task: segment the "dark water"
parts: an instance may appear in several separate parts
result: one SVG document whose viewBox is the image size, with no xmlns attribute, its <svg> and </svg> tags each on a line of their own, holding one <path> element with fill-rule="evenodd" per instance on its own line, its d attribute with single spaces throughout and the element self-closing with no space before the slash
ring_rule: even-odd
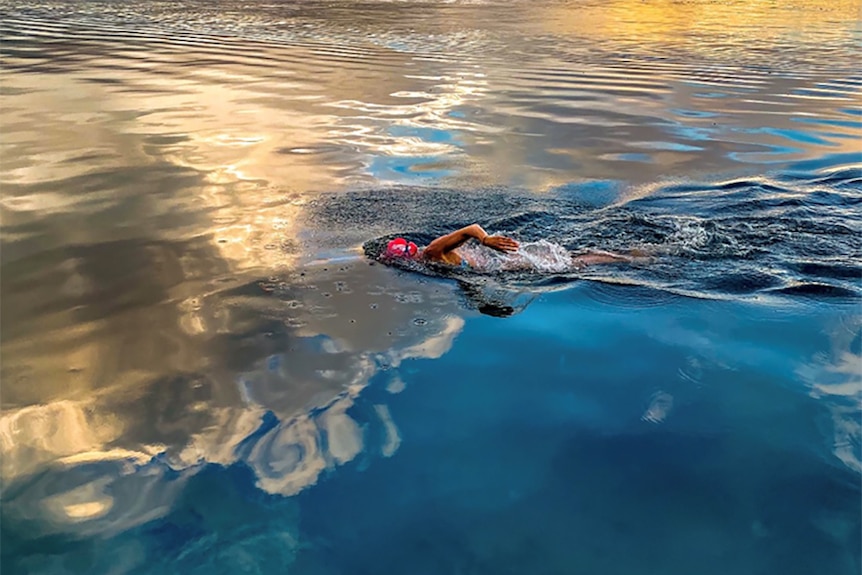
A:
<svg viewBox="0 0 862 575">
<path fill-rule="evenodd" d="M 858 574 L 862 565 L 862 74 L 859 69 L 862 14 L 858 1 L 792 0 L 787 2 L 697 1 L 329 2 L 0 2 L 0 214 L 1 553 L 3 573 L 462 573 Z M 367 259 L 393 233 L 422 240 L 473 221 L 526 242 L 548 242 L 568 249 L 645 250 L 651 257 L 630 266 L 487 273 L 398 270 Z"/>
</svg>

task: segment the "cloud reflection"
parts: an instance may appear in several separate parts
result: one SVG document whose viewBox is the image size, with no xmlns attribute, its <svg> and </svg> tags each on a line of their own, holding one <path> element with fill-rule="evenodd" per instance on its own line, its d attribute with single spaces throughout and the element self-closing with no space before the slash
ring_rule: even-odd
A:
<svg viewBox="0 0 862 575">
<path fill-rule="evenodd" d="M 239 370 L 219 368 L 194 374 L 182 374 L 150 381 L 130 395 L 126 387 L 114 387 L 81 399 L 67 399 L 5 411 L 0 419 L 0 447 L 3 483 L 9 486 L 4 506 L 13 525 L 37 521 L 44 535 L 57 532 L 111 535 L 167 514 L 186 482 L 208 464 L 245 465 L 253 472 L 260 490 L 289 497 L 318 482 L 326 472 L 365 456 L 392 457 L 402 442 L 396 421 L 384 403 L 370 404 L 361 396 L 375 375 L 385 368 L 393 378 L 405 360 L 439 357 L 449 351 L 465 320 L 450 314 L 458 308 L 450 286 L 393 278 L 390 270 L 358 261 L 333 271 L 328 263 L 304 268 L 296 283 L 278 282 L 276 290 L 262 289 L 257 283 L 186 302 L 184 323 L 216 326 L 237 344 L 261 331 L 248 325 L 276 318 L 295 326 L 272 332 L 269 345 L 258 350 Z M 324 282 L 350 286 L 331 295 L 319 288 Z M 366 322 L 364 329 L 356 330 L 350 316 Z M 219 337 L 203 345 L 223 345 Z M 191 336 L 201 338 L 200 332 L 191 329 Z M 230 381 L 235 390 L 222 389 Z M 225 316 L 224 303 L 232 311 Z M 415 317 L 428 318 L 414 324 Z"/>
<path fill-rule="evenodd" d="M 797 375 L 810 386 L 810 395 L 829 408 L 831 416 L 832 440 L 832 451 L 836 458 L 849 468 L 862 475 L 862 422 L 859 417 L 862 407 L 862 351 L 859 346 L 862 341 L 862 322 L 857 314 L 839 323 L 831 333 L 832 351 L 828 354 L 818 354 L 813 360 L 798 367 Z"/>
<path fill-rule="evenodd" d="M 384 403 L 363 396 L 373 378 L 385 370 L 390 392 L 404 390 L 398 369 L 405 361 L 445 355 L 464 325 L 452 293 L 433 284 L 393 280 L 390 273 L 355 263 L 340 271 L 299 267 L 301 260 L 317 256 L 338 229 L 308 226 L 306 209 L 317 191 L 428 179 L 545 190 L 586 180 L 652 182 L 671 174 L 763 169 L 763 164 L 858 150 L 858 84 L 837 81 L 854 72 L 857 2 L 713 3 L 617 1 L 609 4 L 512 3 L 494 7 L 503 17 L 488 19 L 486 6 L 463 3 L 428 4 L 421 12 L 394 2 L 370 12 L 364 6 L 269 3 L 257 13 L 217 11 L 196 13 L 192 35 L 185 4 L 131 16 L 158 19 L 150 28 L 130 27 L 102 5 L 93 19 L 91 3 L 43 2 L 4 20 L 3 106 L 2 291 L 4 411 L 0 415 L 4 521 L 37 525 L 41 533 L 113 534 L 165 515 L 188 480 L 207 464 L 249 466 L 263 491 L 293 495 L 364 454 L 396 455 L 401 441 L 398 424 Z M 852 352 L 811 367 L 812 391 L 842 398 L 834 412 L 836 453 L 847 465 L 859 469 L 856 380 L 835 379 L 859 354 Z M 647 416 L 660 422 L 670 410 L 668 401 Z M 485 306 L 501 316 L 517 306 Z"/>
</svg>

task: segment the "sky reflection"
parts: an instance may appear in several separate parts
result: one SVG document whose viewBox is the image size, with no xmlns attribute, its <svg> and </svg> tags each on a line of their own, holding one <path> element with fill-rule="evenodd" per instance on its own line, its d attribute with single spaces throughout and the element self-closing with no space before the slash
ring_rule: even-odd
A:
<svg viewBox="0 0 862 575">
<path fill-rule="evenodd" d="M 763 179 L 765 171 L 817 170 L 835 163 L 858 168 L 862 85 L 858 69 L 859 7 L 857 0 L 770 2 L 643 1 L 235 3 L 0 2 L 3 66 L 0 76 L 2 271 L 0 302 L 3 402 L 0 414 L 4 525 L 35 526 L 36 535 L 76 534 L 110 536 L 166 515 L 189 482 L 211 464 L 246 467 L 264 493 L 294 497 L 337 468 L 399 453 L 403 440 L 398 416 L 373 389 L 376 382 L 391 395 L 404 390 L 403 364 L 443 357 L 455 345 L 472 307 L 509 316 L 526 304 L 507 292 L 500 307 L 471 303 L 469 290 L 368 265 L 358 252 L 361 241 L 397 231 L 483 216 L 522 217 L 503 197 L 487 194 L 485 211 L 398 191 L 356 198 L 339 192 L 428 185 L 445 190 L 518 190 L 595 207 L 652 195 L 668 181 Z M 830 357 L 814 357 L 799 373 L 816 397 L 833 397 L 834 454 L 848 468 L 859 471 L 858 381 L 847 372 L 860 356 L 854 340 L 840 336 Z M 659 389 L 637 407 L 645 425 L 672 419 L 680 404 L 675 394 Z M 680 232 L 707 239 L 708 213 Z M 324 205 L 340 205 L 339 217 L 314 219 Z M 728 190 L 712 188 L 699 196 L 718 196 Z M 688 346 L 699 334 L 683 330 Z"/>
<path fill-rule="evenodd" d="M 197 370 L 149 380 L 139 377 L 84 396 L 75 392 L 49 403 L 5 410 L 0 420 L 0 446 L 3 480 L 12 495 L 4 506 L 9 521 L 43 521 L 48 531 L 111 535 L 166 514 L 186 479 L 210 464 L 230 465 L 241 461 L 252 470 L 262 491 L 291 496 L 316 483 L 321 474 L 352 461 L 358 456 L 390 457 L 397 451 L 400 440 L 397 424 L 384 403 L 369 405 L 359 397 L 375 375 L 385 370 L 386 381 L 398 379 L 398 367 L 405 361 L 445 355 L 464 325 L 449 286 L 435 283 L 418 285 L 406 278 L 393 284 L 383 267 L 355 263 L 333 275 L 320 266 L 304 270 L 303 280 L 286 287 L 249 285 L 223 295 L 206 298 L 185 312 L 201 319 L 186 318 L 186 324 L 207 326 L 203 332 L 181 344 L 211 362 L 199 366 Z M 232 339 L 247 351 L 234 350 L 227 364 L 217 365 L 218 348 Z M 375 338 L 354 327 L 356 322 L 373 322 Z M 324 292 L 322 283 L 335 285 L 340 291 Z M 293 296 L 308 291 L 310 296 L 300 302 Z M 48 474 L 34 482 L 34 474 L 44 471 Z M 404 388 L 390 386 L 390 394 Z"/>
</svg>

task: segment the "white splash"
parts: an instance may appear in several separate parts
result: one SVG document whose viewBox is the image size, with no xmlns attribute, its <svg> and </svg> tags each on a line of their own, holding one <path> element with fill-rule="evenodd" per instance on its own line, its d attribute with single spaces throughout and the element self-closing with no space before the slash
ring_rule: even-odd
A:
<svg viewBox="0 0 862 575">
<path fill-rule="evenodd" d="M 558 244 L 543 239 L 533 242 L 523 242 L 516 253 L 508 254 L 501 253 L 476 245 L 469 245 L 458 249 L 479 270 L 488 272 L 505 271 L 533 271 L 549 273 L 558 273 L 571 271 L 575 268 L 570 251 Z"/>
</svg>

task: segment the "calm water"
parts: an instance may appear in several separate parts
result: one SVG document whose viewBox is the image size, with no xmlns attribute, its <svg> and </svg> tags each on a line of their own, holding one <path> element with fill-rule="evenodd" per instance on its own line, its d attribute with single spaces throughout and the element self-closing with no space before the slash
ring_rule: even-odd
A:
<svg viewBox="0 0 862 575">
<path fill-rule="evenodd" d="M 862 8 L 857 0 L 367 1 L 0 1 L 1 366 L 2 573 L 99 574 L 239 573 L 356 574 L 847 574 L 862 571 L 862 71 Z M 426 238 L 473 221 L 526 242 L 545 239 L 565 248 L 645 249 L 653 261 L 574 272 L 415 273 L 372 264 L 369 257 L 391 233 Z"/>
</svg>

